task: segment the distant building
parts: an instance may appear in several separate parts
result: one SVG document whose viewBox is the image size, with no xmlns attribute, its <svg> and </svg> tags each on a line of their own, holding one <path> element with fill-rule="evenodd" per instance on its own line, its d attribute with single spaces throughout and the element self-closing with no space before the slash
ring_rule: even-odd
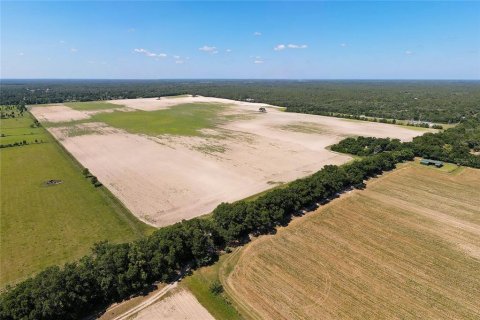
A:
<svg viewBox="0 0 480 320">
<path fill-rule="evenodd" d="M 444 162 L 435 160 L 427 159 L 423 159 L 419 162 L 423 165 L 433 165 L 438 168 L 442 167 Z"/>
<path fill-rule="evenodd" d="M 249 102 L 253 102 L 256 100 L 252 98 L 248 98 L 246 99 L 245 100 L 245 101 Z"/>
</svg>

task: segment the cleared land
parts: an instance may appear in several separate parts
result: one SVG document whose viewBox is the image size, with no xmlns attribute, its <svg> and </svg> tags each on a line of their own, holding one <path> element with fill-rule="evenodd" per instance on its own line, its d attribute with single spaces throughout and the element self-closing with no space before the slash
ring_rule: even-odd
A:
<svg viewBox="0 0 480 320">
<path fill-rule="evenodd" d="M 139 218 L 153 225 L 161 226 L 208 213 L 222 201 L 235 201 L 270 188 L 274 185 L 313 173 L 327 164 L 339 164 L 349 161 L 350 157 L 327 151 L 326 147 L 349 135 L 364 135 L 382 137 L 397 137 L 403 140 L 410 140 L 421 132 L 402 127 L 378 123 L 345 121 L 341 119 L 302 114 L 286 113 L 277 108 L 263 104 L 242 102 L 215 98 L 183 96 L 175 98 L 156 98 L 109 101 L 109 104 L 119 106 L 113 109 L 77 111 L 88 108 L 74 106 L 76 110 L 63 106 L 35 106 L 32 111 L 76 158 L 95 175 Z M 82 115 L 65 121 L 65 113 L 78 112 Z M 268 113 L 258 112 L 259 106 L 266 106 Z"/>
<path fill-rule="evenodd" d="M 316 212 L 294 220 L 288 227 L 282 228 L 274 235 L 260 237 L 230 257 L 236 267 L 222 279 L 225 288 L 247 318 L 268 319 L 476 319 L 480 317 L 480 227 L 480 170 L 466 168 L 446 171 L 409 164 L 368 183 L 367 190 L 352 192 L 322 207 Z"/>
<path fill-rule="evenodd" d="M 173 320 L 177 320 L 181 319 L 186 320 L 215 320 L 202 305 L 197 300 L 190 292 L 184 289 L 174 289 L 159 301 L 144 309 L 134 316 L 133 319 L 140 320 L 151 320 L 156 319 Z"/>
<path fill-rule="evenodd" d="M 104 188 L 94 188 L 90 181 L 83 177 L 81 169 L 43 128 L 32 128 L 33 119 L 28 113 L 22 117 L 0 120 L 0 132 L 7 136 L 1 138 L 3 144 L 5 139 L 9 139 L 9 143 L 26 140 L 29 145 L 4 148 L 0 150 L 1 217 L 0 222 L 1 243 L 0 248 L 0 287 L 16 282 L 48 266 L 59 264 L 76 259 L 87 253 L 94 243 L 102 240 L 127 241 L 140 237 L 150 228 L 139 221 L 130 213 Z M 52 179 L 61 180 L 61 184 L 47 186 L 45 182 Z"/>
</svg>

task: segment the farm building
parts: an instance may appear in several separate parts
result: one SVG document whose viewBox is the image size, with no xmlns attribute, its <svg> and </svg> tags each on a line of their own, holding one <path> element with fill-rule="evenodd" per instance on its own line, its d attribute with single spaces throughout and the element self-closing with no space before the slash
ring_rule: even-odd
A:
<svg viewBox="0 0 480 320">
<path fill-rule="evenodd" d="M 420 162 L 421 164 L 426 165 L 433 165 L 438 168 L 442 167 L 444 162 L 435 160 L 427 159 L 422 159 Z"/>
</svg>

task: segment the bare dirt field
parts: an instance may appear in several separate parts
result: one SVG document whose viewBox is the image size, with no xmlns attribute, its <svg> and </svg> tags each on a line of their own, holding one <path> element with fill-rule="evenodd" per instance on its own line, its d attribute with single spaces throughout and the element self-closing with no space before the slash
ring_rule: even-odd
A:
<svg viewBox="0 0 480 320">
<path fill-rule="evenodd" d="M 193 294 L 184 289 L 174 289 L 164 298 L 157 302 L 147 307 L 131 318 L 137 320 L 152 320 L 156 319 L 169 320 L 215 320 L 202 305 L 197 300 Z"/>
<path fill-rule="evenodd" d="M 179 97 L 121 100 L 108 102 L 124 106 L 114 110 L 110 109 L 77 111 L 68 107 L 50 106 L 33 107 L 32 112 L 39 120 L 56 124 L 49 127 L 50 132 L 86 167 L 141 220 L 156 226 L 163 226 L 211 212 L 221 202 L 238 200 L 317 171 L 327 164 L 341 164 L 351 160 L 348 156 L 331 152 L 325 148 L 347 136 L 362 135 L 381 137 L 395 137 L 406 141 L 424 132 L 398 126 L 378 123 L 349 121 L 336 118 L 282 112 L 279 108 L 259 104 L 204 97 L 183 96 Z M 258 112 L 259 106 L 266 106 L 268 113 Z M 65 119 L 79 120 L 70 124 Z M 73 117 L 78 111 L 82 116 Z"/>
<path fill-rule="evenodd" d="M 351 192 L 311 213 L 295 220 L 287 227 L 278 229 L 277 234 L 260 237 L 232 255 L 233 264 L 222 280 L 225 289 L 246 318 L 259 319 L 480 319 L 480 273 L 480 170 L 465 168 L 448 173 L 438 169 L 428 168 L 413 164 L 409 164 L 368 183 L 366 190 Z"/>
</svg>

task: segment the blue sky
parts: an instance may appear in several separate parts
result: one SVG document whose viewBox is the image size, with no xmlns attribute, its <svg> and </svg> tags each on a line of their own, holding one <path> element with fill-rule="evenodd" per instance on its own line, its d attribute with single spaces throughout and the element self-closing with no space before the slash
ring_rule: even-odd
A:
<svg viewBox="0 0 480 320">
<path fill-rule="evenodd" d="M 391 2 L 345 2 L 341 1 L 307 2 L 109 2 L 11 2 L 1 1 L 1 78 L 123 78 L 151 79 L 174 78 L 276 78 L 317 79 L 480 79 L 480 2 L 439 2 L 431 1 Z"/>
</svg>

